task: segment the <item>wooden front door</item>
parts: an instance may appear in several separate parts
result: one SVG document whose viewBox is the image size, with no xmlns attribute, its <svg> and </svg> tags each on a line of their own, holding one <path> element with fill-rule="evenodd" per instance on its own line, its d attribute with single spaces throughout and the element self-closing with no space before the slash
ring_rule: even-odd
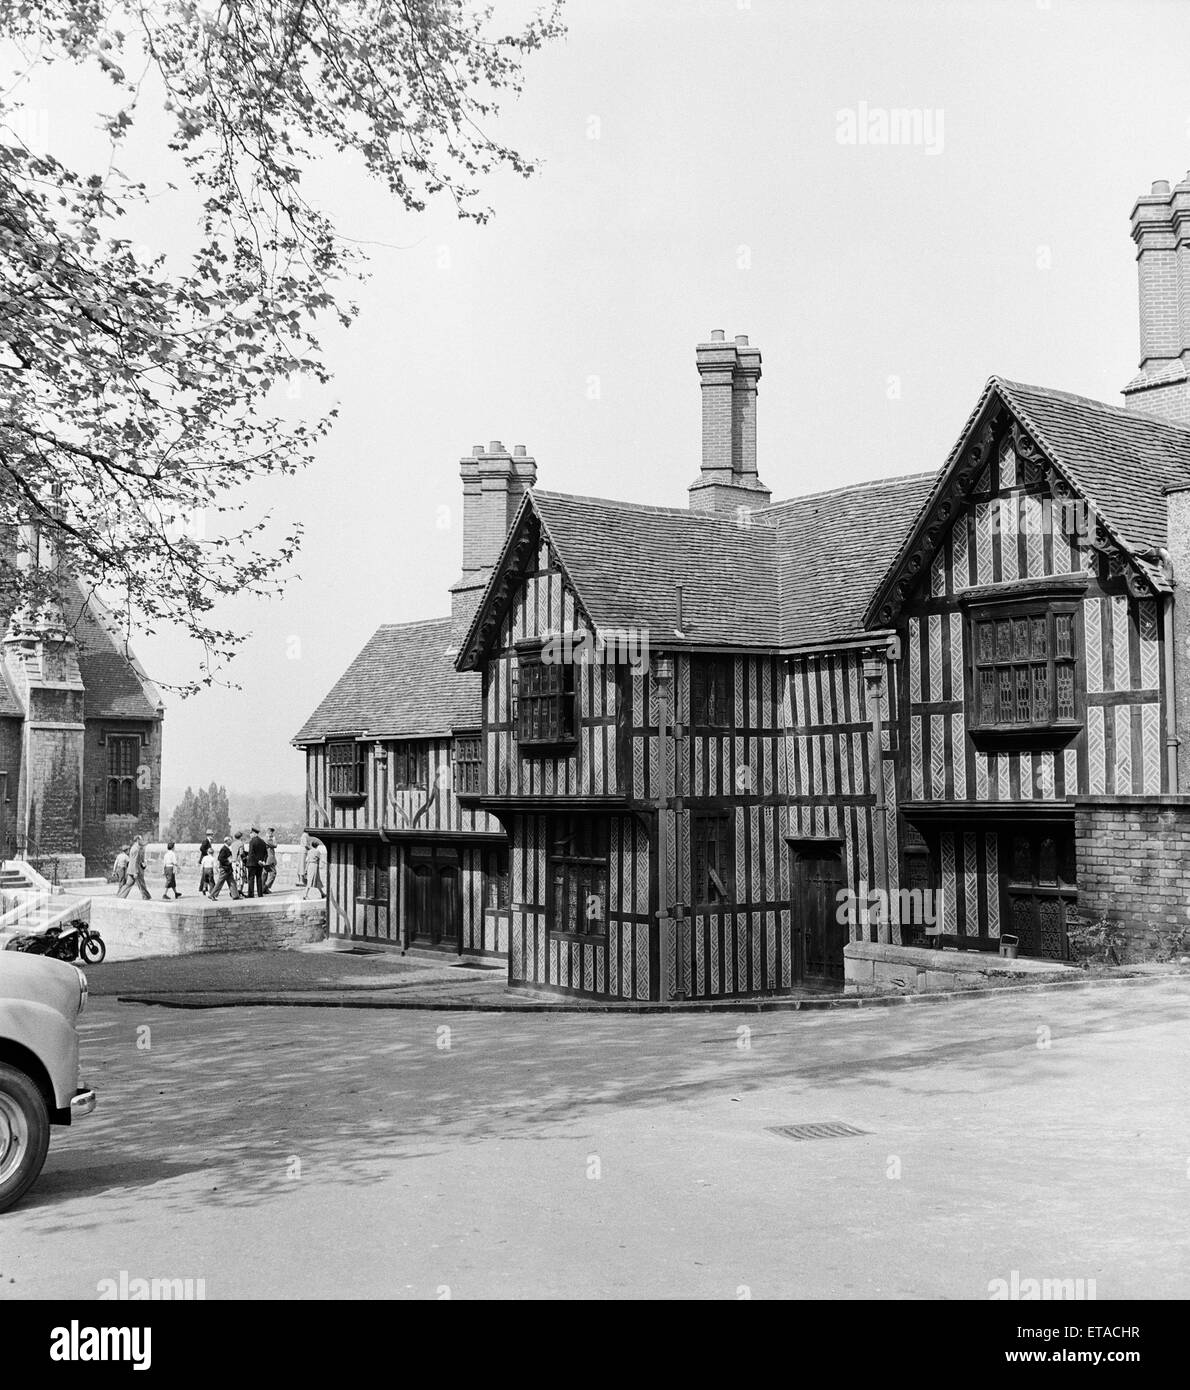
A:
<svg viewBox="0 0 1190 1390">
<path fill-rule="evenodd" d="M 797 852 L 795 867 L 795 924 L 799 929 L 802 951 L 802 974 L 805 978 L 842 982 L 844 975 L 844 946 L 848 939 L 848 926 L 839 922 L 839 893 L 844 884 L 840 850 L 815 847 Z"/>
<path fill-rule="evenodd" d="M 461 911 L 460 867 L 458 851 L 450 847 L 413 845 L 409 848 L 406 864 L 406 924 L 408 944 L 459 949 Z"/>
<path fill-rule="evenodd" d="M 1068 959 L 1070 953 L 1066 930 L 1067 911 L 1077 902 L 1073 827 L 1061 826 L 1043 829 L 1015 829 L 1011 835 L 1008 868 L 1003 880 L 1002 933 L 1010 933 L 1018 938 L 1019 955 L 1063 960 Z"/>
</svg>

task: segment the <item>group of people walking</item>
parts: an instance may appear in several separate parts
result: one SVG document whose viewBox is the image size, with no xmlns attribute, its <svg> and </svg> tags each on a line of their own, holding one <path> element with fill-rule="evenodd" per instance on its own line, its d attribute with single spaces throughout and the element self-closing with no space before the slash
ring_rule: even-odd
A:
<svg viewBox="0 0 1190 1390">
<path fill-rule="evenodd" d="M 261 836 L 257 827 L 252 827 L 247 837 L 241 832 L 228 836 L 217 846 L 209 830 L 199 846 L 199 893 L 214 901 L 226 885 L 232 898 L 263 896 L 270 893 L 277 876 L 277 848 L 274 828 L 270 827 L 266 838 Z M 145 900 L 153 897 L 145 883 L 145 845 L 139 835 L 119 851 L 114 861 L 112 878 L 118 885 L 117 896 L 127 897 L 135 887 Z M 308 898 L 312 889 L 325 898 L 322 867 L 325 862 L 325 848 L 317 838 L 303 832 L 301 839 L 298 886 L 305 889 L 303 896 Z M 178 857 L 172 840 L 167 845 L 163 861 L 163 900 L 181 897 L 177 887 Z"/>
<path fill-rule="evenodd" d="M 199 847 L 201 873 L 199 891 L 215 900 L 225 885 L 229 888 L 231 898 L 264 896 L 270 892 L 277 876 L 275 828 L 270 828 L 267 837 L 262 837 L 257 827 L 252 827 L 246 840 L 242 832 L 226 837 L 217 849 L 209 831 Z"/>
</svg>

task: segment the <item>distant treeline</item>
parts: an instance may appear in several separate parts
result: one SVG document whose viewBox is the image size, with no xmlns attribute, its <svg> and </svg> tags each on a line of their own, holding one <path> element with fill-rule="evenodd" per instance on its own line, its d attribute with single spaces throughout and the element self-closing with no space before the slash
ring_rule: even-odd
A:
<svg viewBox="0 0 1190 1390">
<path fill-rule="evenodd" d="M 305 803 L 303 795 L 294 793 L 229 794 L 225 787 L 212 782 L 207 788 L 187 788 L 162 831 L 163 839 L 182 843 L 199 842 L 208 831 L 217 839 L 257 826 L 263 833 L 274 826 L 278 841 L 297 842 L 304 828 Z"/>
</svg>

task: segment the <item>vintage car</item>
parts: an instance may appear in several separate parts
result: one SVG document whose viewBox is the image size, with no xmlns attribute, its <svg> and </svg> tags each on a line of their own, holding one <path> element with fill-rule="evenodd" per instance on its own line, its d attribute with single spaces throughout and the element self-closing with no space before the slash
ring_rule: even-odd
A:
<svg viewBox="0 0 1190 1390">
<path fill-rule="evenodd" d="M 89 996 L 84 972 L 71 964 L 40 956 L 0 951 L 0 1213 L 18 1201 L 38 1177 L 47 1155 L 51 1125 L 69 1125 L 75 1116 L 89 1114 L 96 1106 L 95 1092 L 79 1085 L 77 1020 Z"/>
</svg>

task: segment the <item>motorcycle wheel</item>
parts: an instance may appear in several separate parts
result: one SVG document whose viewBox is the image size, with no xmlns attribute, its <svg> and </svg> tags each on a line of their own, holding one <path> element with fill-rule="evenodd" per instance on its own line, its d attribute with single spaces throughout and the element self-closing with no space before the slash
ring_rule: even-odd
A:
<svg viewBox="0 0 1190 1390">
<path fill-rule="evenodd" d="M 82 946 L 82 959 L 89 964 L 98 964 L 103 962 L 106 956 L 106 945 L 96 934 L 86 938 Z"/>
</svg>

